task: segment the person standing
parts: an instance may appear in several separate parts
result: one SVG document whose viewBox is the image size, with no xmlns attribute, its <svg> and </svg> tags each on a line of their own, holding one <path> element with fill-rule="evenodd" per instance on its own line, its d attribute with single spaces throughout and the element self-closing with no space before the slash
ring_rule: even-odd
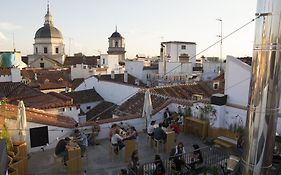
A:
<svg viewBox="0 0 281 175">
<path fill-rule="evenodd" d="M 80 132 L 77 128 L 74 133 L 75 133 L 75 139 L 77 142 L 81 150 L 81 157 L 83 157 L 86 151 L 86 149 L 88 145 L 88 140 L 86 135 L 82 132 Z"/>
<path fill-rule="evenodd" d="M 119 134 L 119 129 L 115 129 L 113 132 L 114 132 L 111 138 L 111 143 L 113 147 L 114 145 L 114 150 L 115 154 L 118 154 L 119 150 L 120 150 L 125 146 L 123 142 L 123 136 L 122 138 Z"/>
</svg>

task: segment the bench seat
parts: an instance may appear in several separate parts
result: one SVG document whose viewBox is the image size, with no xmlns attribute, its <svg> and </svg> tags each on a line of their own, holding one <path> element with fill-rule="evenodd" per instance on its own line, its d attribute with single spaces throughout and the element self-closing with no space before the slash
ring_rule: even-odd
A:
<svg viewBox="0 0 281 175">
<path fill-rule="evenodd" d="M 237 143 L 237 140 L 233 139 L 223 136 L 221 136 L 217 137 L 214 141 L 215 144 L 222 146 L 226 148 L 231 148 L 236 147 Z"/>
</svg>

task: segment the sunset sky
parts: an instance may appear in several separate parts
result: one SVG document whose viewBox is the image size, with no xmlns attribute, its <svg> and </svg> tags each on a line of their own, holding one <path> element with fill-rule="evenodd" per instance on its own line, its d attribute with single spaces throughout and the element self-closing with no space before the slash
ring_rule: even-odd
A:
<svg viewBox="0 0 281 175">
<path fill-rule="evenodd" d="M 160 41 L 185 41 L 197 43 L 197 53 L 220 39 L 216 36 L 220 34 L 220 22 L 215 19 L 219 18 L 223 20 L 223 35 L 226 35 L 243 25 L 255 17 L 256 4 L 256 0 L 158 0 L 62 0 L 50 0 L 50 11 L 53 16 L 55 26 L 62 32 L 64 39 L 66 53 L 82 52 L 87 55 L 98 55 L 99 51 L 106 53 L 108 45 L 108 38 L 114 31 L 117 24 L 118 30 L 125 39 L 126 47 L 126 58 L 132 58 L 137 54 L 143 54 L 147 56 L 154 56 L 159 55 Z M 23 55 L 32 54 L 35 33 L 39 28 L 43 26 L 47 5 L 47 0 L 1 0 L 0 30 L 0 51 L 13 49 L 13 32 L 14 34 L 16 49 L 21 51 Z M 253 22 L 223 42 L 223 56 L 227 55 L 240 56 L 251 56 L 254 36 L 254 22 Z M 219 45 L 217 45 L 200 55 L 208 56 L 219 56 Z M 71 40 L 70 51 L 69 44 Z"/>
</svg>

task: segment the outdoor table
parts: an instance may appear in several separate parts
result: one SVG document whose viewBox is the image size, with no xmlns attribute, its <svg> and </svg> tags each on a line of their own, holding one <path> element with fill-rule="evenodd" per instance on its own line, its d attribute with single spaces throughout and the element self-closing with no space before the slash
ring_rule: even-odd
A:
<svg viewBox="0 0 281 175">
<path fill-rule="evenodd" d="M 68 157 L 68 162 L 67 160 L 69 174 L 74 174 L 72 175 L 78 174 L 81 170 L 81 151 L 79 145 L 73 141 L 69 141 L 71 142 L 67 145 Z"/>
<path fill-rule="evenodd" d="M 125 147 L 125 162 L 126 162 L 130 161 L 131 157 L 131 156 L 133 152 L 136 148 L 136 139 L 132 139 L 130 140 L 126 140 L 124 141 Z"/>
</svg>

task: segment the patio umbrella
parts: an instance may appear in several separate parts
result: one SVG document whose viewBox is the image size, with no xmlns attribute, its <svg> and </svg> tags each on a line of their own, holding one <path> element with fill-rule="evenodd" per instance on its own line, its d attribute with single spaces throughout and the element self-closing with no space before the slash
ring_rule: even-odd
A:
<svg viewBox="0 0 281 175">
<path fill-rule="evenodd" d="M 151 119 L 152 110 L 153 110 L 151 98 L 151 95 L 149 89 L 145 92 L 144 103 L 142 117 L 145 118 L 146 129 L 147 129 L 148 123 Z"/>
<path fill-rule="evenodd" d="M 25 142 L 26 138 L 26 131 L 25 131 L 27 126 L 26 117 L 26 113 L 24 104 L 22 100 L 20 102 L 19 100 L 18 106 L 17 121 L 18 137 L 18 141 L 21 142 Z"/>
</svg>

